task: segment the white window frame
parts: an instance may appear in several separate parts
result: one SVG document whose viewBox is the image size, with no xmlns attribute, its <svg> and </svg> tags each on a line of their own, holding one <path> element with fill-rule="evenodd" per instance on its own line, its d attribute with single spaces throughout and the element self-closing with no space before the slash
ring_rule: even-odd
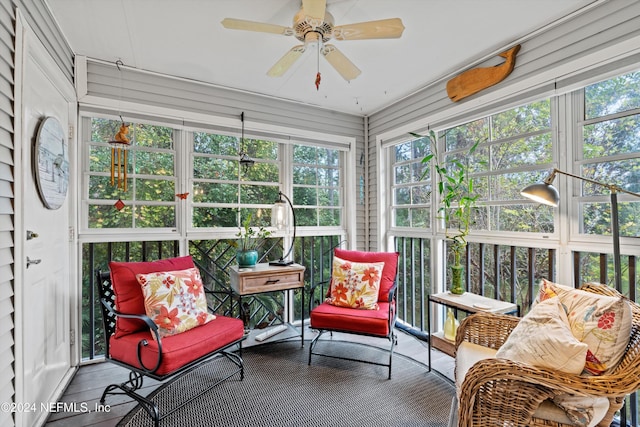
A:
<svg viewBox="0 0 640 427">
<path fill-rule="evenodd" d="M 174 129 L 174 145 L 175 157 L 174 162 L 175 166 L 174 177 L 176 181 L 176 193 L 182 192 L 181 178 L 183 174 L 182 159 L 183 155 L 180 150 L 183 134 L 182 129 L 174 124 L 169 124 L 158 121 L 140 120 L 135 117 L 131 118 L 123 115 L 87 112 L 81 110 L 79 123 L 80 162 L 81 166 L 79 218 L 79 236 L 92 236 L 93 241 L 119 241 L 148 239 L 151 234 L 155 239 L 174 240 L 179 237 L 181 228 L 180 223 L 181 214 L 180 203 L 174 200 L 175 205 L 176 227 L 138 228 L 92 228 L 88 227 L 89 209 L 88 188 L 89 182 L 90 146 L 91 132 L 90 118 L 99 118 L 117 121 L 121 118 L 127 123 L 131 122 L 170 127 Z"/>
<path fill-rule="evenodd" d="M 297 237 L 318 235 L 319 231 L 328 234 L 338 234 L 355 245 L 356 219 L 356 142 L 355 137 L 340 136 L 279 126 L 261 124 L 254 122 L 246 122 L 245 138 L 266 133 L 283 135 L 278 140 L 281 152 L 291 153 L 291 144 L 309 145 L 313 144 L 343 151 L 340 170 L 341 178 L 340 188 L 342 207 L 341 227 L 298 227 Z M 153 240 L 180 240 L 181 253 L 186 253 L 188 241 L 202 239 L 236 238 L 237 228 L 228 228 L 196 230 L 191 227 L 191 210 L 192 202 L 187 198 L 188 204 L 177 201 L 176 216 L 176 227 L 168 229 L 149 228 L 133 229 L 98 229 L 88 228 L 88 206 L 87 193 L 89 161 L 88 144 L 81 144 L 80 164 L 82 172 L 80 184 L 80 196 L 78 238 L 80 243 L 91 242 Z M 90 139 L 90 126 L 84 125 L 83 118 L 95 117 L 115 120 L 119 120 L 121 114 L 126 122 L 132 121 L 170 127 L 174 128 L 176 157 L 175 161 L 176 193 L 183 193 L 191 191 L 193 179 L 192 172 L 192 131 L 221 132 L 221 128 L 240 128 L 240 124 L 224 118 L 207 117 L 208 122 L 195 113 L 190 119 L 196 121 L 187 121 L 183 118 L 168 117 L 152 108 L 150 112 L 142 104 L 138 113 L 123 114 L 114 110 L 98 109 L 93 106 L 84 108 L 81 104 L 79 115 L 81 124 L 79 130 L 83 142 Z M 291 157 L 281 165 L 280 190 L 289 196 L 292 190 Z M 148 119 L 149 113 L 153 117 L 157 114 L 157 121 Z M 137 119 L 142 114 L 147 114 L 144 119 Z M 196 125 L 201 122 L 204 126 Z"/>
</svg>

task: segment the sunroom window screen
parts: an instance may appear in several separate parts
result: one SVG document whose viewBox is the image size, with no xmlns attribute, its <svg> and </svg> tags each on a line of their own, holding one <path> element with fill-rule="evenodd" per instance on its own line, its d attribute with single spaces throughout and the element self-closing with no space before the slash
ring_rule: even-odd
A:
<svg viewBox="0 0 640 427">
<path fill-rule="evenodd" d="M 113 167 L 117 170 L 118 156 L 114 157 L 113 147 L 109 144 L 123 123 L 119 120 L 96 118 L 85 118 L 85 123 L 90 129 L 87 153 L 89 157 L 87 177 L 87 228 L 93 229 L 136 228 L 176 228 L 176 154 L 173 129 L 169 127 L 138 123 L 130 123 L 128 136 L 131 142 L 127 152 L 127 160 L 124 164 L 124 156 L 120 156 L 120 171 L 123 180 L 126 167 L 126 187 L 111 184 L 111 174 L 112 162 L 116 163 Z"/>
<path fill-rule="evenodd" d="M 640 72 L 636 71 L 588 86 L 584 90 L 584 119 L 579 121 L 582 131 L 582 146 L 581 155 L 577 160 L 580 175 L 608 184 L 614 184 L 633 192 L 640 192 Z M 586 234 L 611 235 L 610 208 L 609 192 L 606 188 L 587 183 L 580 183 L 579 204 L 581 223 L 581 232 Z M 637 198 L 618 193 L 620 236 L 640 236 L 640 227 L 637 220 L 640 216 L 640 203 Z"/>
<path fill-rule="evenodd" d="M 335 149 L 301 145 L 293 145 L 293 201 L 296 211 L 296 222 L 298 226 L 340 226 L 342 214 L 341 175 L 340 169 L 342 152 Z"/>
<path fill-rule="evenodd" d="M 278 143 L 270 140 L 240 138 L 236 136 L 202 132 L 193 132 L 193 226 L 197 228 L 216 227 L 239 227 L 249 213 L 252 217 L 251 224 L 268 226 L 270 222 L 270 207 L 278 196 L 280 176 L 280 164 Z M 249 155 L 255 162 L 253 166 L 247 167 L 240 166 L 239 155 L 241 150 Z"/>
</svg>

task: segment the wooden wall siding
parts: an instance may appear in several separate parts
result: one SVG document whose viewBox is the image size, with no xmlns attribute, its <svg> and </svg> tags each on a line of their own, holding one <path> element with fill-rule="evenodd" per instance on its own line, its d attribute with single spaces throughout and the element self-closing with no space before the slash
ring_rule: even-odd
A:
<svg viewBox="0 0 640 427">
<path fill-rule="evenodd" d="M 360 165 L 359 158 L 364 149 L 364 117 L 263 96 L 204 84 L 195 81 L 173 78 L 168 76 L 131 69 L 125 66 L 119 71 L 115 64 L 106 63 L 102 61 L 87 59 L 87 96 L 98 98 L 118 99 L 123 101 L 173 109 L 178 113 L 184 111 L 226 118 L 238 118 L 243 110 L 247 121 L 342 136 L 354 137 L 356 141 L 356 188 L 352 189 L 354 196 L 359 197 L 359 177 L 364 171 L 364 165 Z M 364 248 L 364 231 L 366 215 L 364 204 L 356 203 L 356 213 L 358 244 L 359 250 Z M 80 102 L 84 101 L 81 93 Z"/>
<path fill-rule="evenodd" d="M 14 308 L 13 304 L 14 284 L 14 246 L 13 235 L 14 213 L 13 206 L 14 192 L 13 188 L 14 126 L 14 106 L 15 8 L 6 2 L 2 2 L 0 6 L 0 374 L 0 402 L 13 402 L 15 398 L 14 373 L 14 327 L 13 318 Z M 0 411 L 0 426 L 14 426 L 13 417 L 10 411 Z"/>
<path fill-rule="evenodd" d="M 637 51 L 637 39 L 640 35 L 640 3 L 636 0 L 610 0 L 580 14 L 556 27 L 550 28 L 521 42 L 522 48 L 516 60 L 516 67 L 511 75 L 501 83 L 455 104 L 449 100 L 446 91 L 446 81 L 463 70 L 459 70 L 451 75 L 372 115 L 369 119 L 369 138 L 368 142 L 369 162 L 369 198 L 374 201 L 380 186 L 385 187 L 378 179 L 376 136 L 402 128 L 402 132 L 422 130 L 410 127 L 416 122 L 436 128 L 462 123 L 473 117 L 482 117 L 498 107 L 506 108 L 546 96 L 575 89 L 577 85 L 594 79 L 615 70 L 622 70 L 631 65 L 640 66 L 640 54 L 627 55 L 627 52 Z M 370 214 L 370 242 L 377 242 L 377 212 L 373 208 Z M 620 59 L 598 57 L 591 62 L 592 56 L 600 50 L 612 48 Z M 497 56 L 468 68 L 495 65 L 501 61 Z M 494 100 L 491 104 L 481 101 L 483 97 Z M 497 46 L 497 51 L 510 46 Z M 582 69 L 572 67 L 579 63 Z"/>
</svg>

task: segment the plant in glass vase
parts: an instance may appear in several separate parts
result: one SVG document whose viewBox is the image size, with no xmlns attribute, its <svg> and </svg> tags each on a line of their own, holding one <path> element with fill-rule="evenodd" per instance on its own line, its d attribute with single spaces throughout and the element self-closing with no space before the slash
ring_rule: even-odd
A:
<svg viewBox="0 0 640 427">
<path fill-rule="evenodd" d="M 438 218 L 443 219 L 445 228 L 445 238 L 451 242 L 450 247 L 453 257 L 453 263 L 451 267 L 451 281 L 450 292 L 454 294 L 462 294 L 466 291 L 463 283 L 464 269 L 461 261 L 467 247 L 467 239 L 473 219 L 473 214 L 479 195 L 475 192 L 473 179 L 470 175 L 469 158 L 475 151 L 479 143 L 479 140 L 471 146 L 463 161 L 453 156 L 448 159 L 443 159 L 438 155 L 437 136 L 434 131 L 429 131 L 429 136 L 432 152 L 422 159 L 422 163 L 428 163 L 432 164 L 438 177 L 437 188 L 441 205 L 438 210 L 439 214 Z M 421 135 L 412 134 L 413 136 L 425 137 Z"/>
<path fill-rule="evenodd" d="M 258 257 L 258 248 L 260 247 L 264 240 L 271 236 L 271 232 L 268 230 L 261 226 L 257 228 L 251 226 L 252 214 L 249 214 L 244 220 L 240 229 L 236 235 L 238 237 L 237 246 L 236 258 L 239 267 L 253 267 L 257 263 Z"/>
</svg>

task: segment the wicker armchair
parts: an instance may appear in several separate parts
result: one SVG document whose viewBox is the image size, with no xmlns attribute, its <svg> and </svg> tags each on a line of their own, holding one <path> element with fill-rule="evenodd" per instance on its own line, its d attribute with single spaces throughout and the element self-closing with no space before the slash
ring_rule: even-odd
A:
<svg viewBox="0 0 640 427">
<path fill-rule="evenodd" d="M 607 397 L 610 403 L 609 410 L 597 426 L 609 426 L 615 414 L 623 405 L 625 396 L 640 388 L 640 305 L 630 301 L 633 319 L 630 340 L 623 358 L 611 373 L 600 376 L 586 376 L 563 374 L 547 369 L 539 369 L 530 365 L 504 359 L 491 358 L 479 361 L 470 368 L 466 375 L 458 393 L 458 425 L 479 427 L 486 426 L 568 426 L 573 425 L 535 418 L 534 413 L 544 401 L 562 393 L 602 397 Z M 463 320 L 456 334 L 456 349 L 465 341 L 497 350 L 506 340 L 519 321 L 517 317 L 484 313 L 477 313 Z M 621 296 L 618 292 L 604 285 L 589 284 L 580 288 L 586 291 L 611 296 Z"/>
</svg>

